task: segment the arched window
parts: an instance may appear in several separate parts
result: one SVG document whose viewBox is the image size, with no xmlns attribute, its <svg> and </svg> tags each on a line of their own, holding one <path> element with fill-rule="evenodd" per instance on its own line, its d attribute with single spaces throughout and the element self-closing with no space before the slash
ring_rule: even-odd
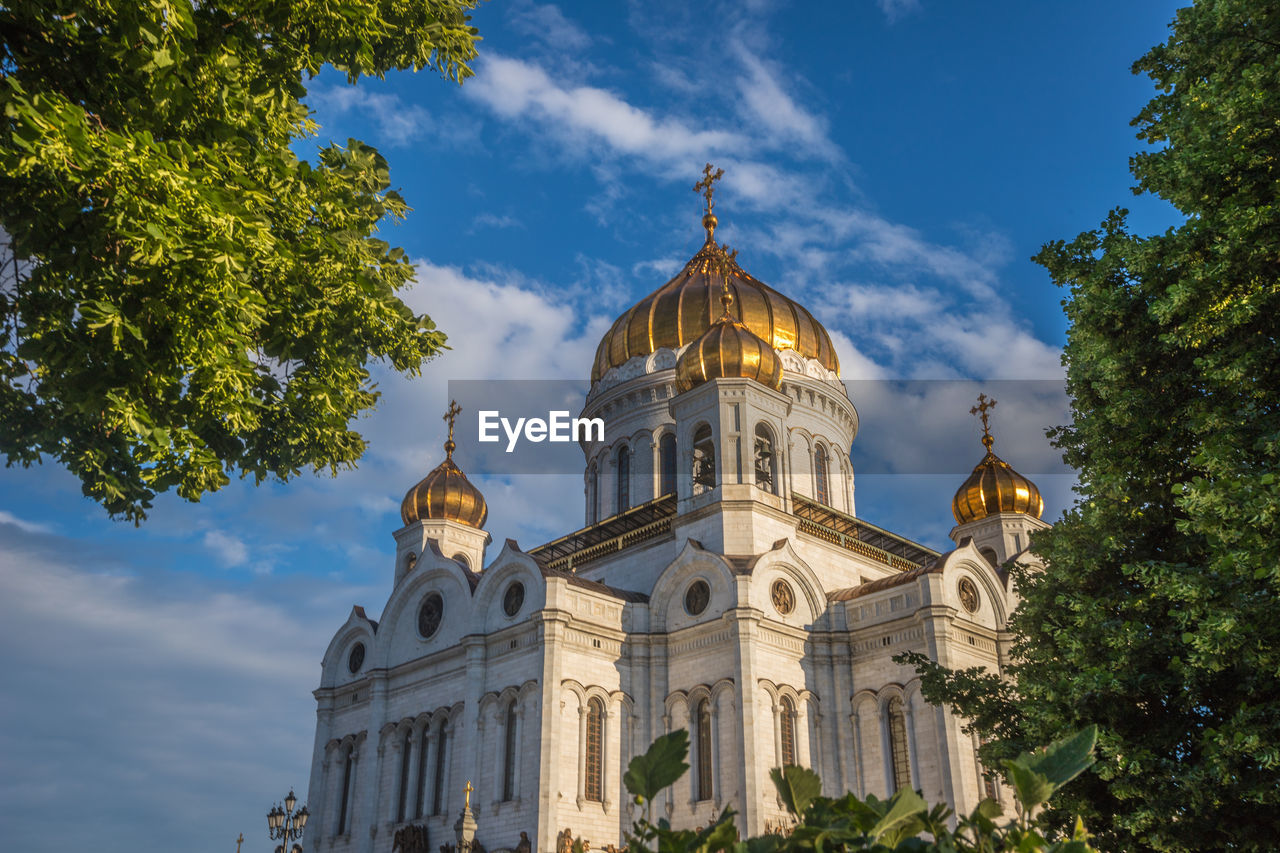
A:
<svg viewBox="0 0 1280 853">
<path fill-rule="evenodd" d="M 665 433 L 660 440 L 659 445 L 660 477 L 659 495 L 672 494 L 676 492 L 676 479 L 677 451 L 675 435 L 671 433 Z"/>
<path fill-rule="evenodd" d="M 623 447 L 618 450 L 617 457 L 617 513 L 622 513 L 630 507 L 630 495 L 631 455 L 628 448 Z"/>
<path fill-rule="evenodd" d="M 516 700 L 512 699 L 508 706 L 505 718 L 505 726 L 503 796 L 503 801 L 510 801 L 514 799 L 515 793 L 515 775 L 517 756 L 517 743 L 516 739 L 517 725 Z"/>
<path fill-rule="evenodd" d="M 599 520 L 598 511 L 598 469 L 593 461 L 588 470 L 586 492 L 586 521 L 588 525 L 594 524 Z"/>
<path fill-rule="evenodd" d="M 888 712 L 889 740 L 891 758 L 892 780 L 892 792 L 905 788 L 912 788 L 904 707 L 901 699 L 895 698 L 890 702 Z"/>
<path fill-rule="evenodd" d="M 433 794 L 433 814 L 439 815 L 444 813 L 445 808 L 444 789 L 446 780 L 445 776 L 447 764 L 447 733 L 442 724 L 437 739 Z"/>
<path fill-rule="evenodd" d="M 998 557 L 996 551 L 989 547 L 980 549 L 981 554 L 994 568 L 998 563 Z"/>
<path fill-rule="evenodd" d="M 697 800 L 709 800 L 713 798 L 712 745 L 711 746 L 712 735 L 711 714 L 709 700 L 704 698 L 698 703 L 696 712 L 697 728 Z"/>
<path fill-rule="evenodd" d="M 766 425 L 758 424 L 755 433 L 754 456 L 755 482 L 756 486 L 768 492 L 777 494 L 776 459 L 776 451 L 772 433 Z"/>
<path fill-rule="evenodd" d="M 351 781 L 354 761 L 352 748 L 347 748 L 343 772 L 343 777 L 337 834 L 342 835 L 347 834 L 348 828 Z"/>
<path fill-rule="evenodd" d="M 712 431 L 710 426 L 705 423 L 696 428 L 693 437 L 692 477 L 694 494 L 700 494 L 714 488 L 716 484 L 716 470 L 715 449 Z"/>
<path fill-rule="evenodd" d="M 413 745 L 412 729 L 406 731 L 401 747 L 402 751 L 399 779 L 399 793 L 396 816 L 397 824 L 406 821 L 407 813 L 411 761 Z"/>
<path fill-rule="evenodd" d="M 827 453 L 824 447 L 820 445 L 816 449 L 814 458 L 815 478 L 815 497 L 817 502 L 825 506 L 831 506 L 831 502 L 829 486 L 829 470 Z"/>
<path fill-rule="evenodd" d="M 584 796 L 587 801 L 603 802 L 603 757 L 604 705 L 597 697 L 589 700 L 586 721 L 586 740 L 584 778 Z"/>
<path fill-rule="evenodd" d="M 429 730 L 425 725 L 420 734 L 418 752 L 418 768 L 416 784 L 415 818 L 421 818 L 425 812 L 426 794 L 428 747 Z"/>
<path fill-rule="evenodd" d="M 780 701 L 780 735 L 782 755 L 782 762 L 784 766 L 796 765 L 795 720 L 795 708 L 790 698 L 784 696 Z"/>
</svg>

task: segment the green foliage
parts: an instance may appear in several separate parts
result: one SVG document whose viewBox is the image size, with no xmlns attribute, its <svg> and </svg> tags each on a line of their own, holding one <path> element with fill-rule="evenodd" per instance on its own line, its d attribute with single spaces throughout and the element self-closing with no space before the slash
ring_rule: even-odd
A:
<svg viewBox="0 0 1280 853">
<path fill-rule="evenodd" d="M 413 277 L 404 252 L 373 236 L 380 223 L 402 219 L 410 208 L 390 186 L 388 164 L 376 150 L 356 140 L 323 148 L 313 164 L 295 156 L 294 144 L 314 134 L 302 82 L 328 63 L 352 80 L 393 70 L 433 68 L 455 82 L 469 76 L 477 38 L 466 13 L 476 0 L 292 0 L 288 3 L 218 0 L 13 0 L 0 5 L 0 241 L 0 445 L 10 465 L 54 457 L 112 514 L 140 521 L 155 494 L 172 489 L 191 501 L 226 484 L 233 470 L 257 479 L 288 478 L 306 467 L 338 469 L 361 457 L 365 441 L 348 425 L 377 401 L 367 364 L 378 359 L 411 374 L 445 342 L 428 318 L 415 316 L 395 294 Z"/>
<path fill-rule="evenodd" d="M 647 752 L 632 759 L 624 776 L 624 784 L 629 792 L 647 802 L 651 802 L 658 792 L 674 783 L 690 767 L 685 761 L 689 748 L 689 736 L 687 730 L 679 729 L 656 739 Z"/>
<path fill-rule="evenodd" d="M 1012 570 L 1023 603 L 1011 621 L 1014 692 L 972 671 L 950 674 L 925 664 L 925 697 L 950 704 L 992 742 L 983 749 L 986 766 L 1089 722 L 1098 722 L 1100 762 L 1054 802 L 1087 819 L 1103 848 L 1122 850 L 1274 849 L 1280 830 L 1280 623 L 1276 617 L 1280 580 L 1280 479 L 1280 142 L 1280 6 L 1265 0 L 1203 0 L 1178 12 L 1169 38 L 1133 66 L 1153 79 L 1158 92 L 1134 121 L 1149 148 L 1131 161 L 1139 192 L 1152 192 L 1174 204 L 1186 220 L 1163 234 L 1143 238 L 1127 232 L 1124 210 L 1113 211 L 1099 230 L 1045 246 L 1036 259 L 1069 294 L 1064 305 L 1070 324 L 1065 355 L 1073 423 L 1052 433 L 1066 460 L 1079 471 L 1081 503 L 1032 542 L 1047 571 Z"/>
<path fill-rule="evenodd" d="M 948 825 L 952 812 L 942 803 L 931 808 L 918 793 L 904 788 L 885 801 L 870 795 L 863 801 L 851 793 L 837 799 L 822 797 L 820 778 L 810 769 L 793 766 L 772 769 L 770 774 L 780 797 L 797 822 L 788 835 L 764 835 L 739 841 L 731 810 L 726 808 L 711 826 L 699 831 L 672 829 L 664 818 L 655 825 L 646 817 L 636 822 L 627 842 L 632 853 L 655 850 L 659 853 L 850 853 L 857 851 L 914 851 L 918 853 L 1088 853 L 1093 850 L 1082 823 L 1077 821 L 1069 838 L 1051 839 L 1034 815 L 1035 808 L 1090 766 L 1096 731 L 1093 727 L 1006 763 L 1011 773 L 1025 778 L 1034 790 L 1034 800 L 1019 800 L 1019 816 L 999 823 L 1003 810 L 994 800 L 984 800 L 969 816 L 960 817 L 954 830 Z M 648 805 L 662 789 L 676 782 L 687 769 L 688 734 L 682 729 L 658 739 L 646 754 L 633 760 L 624 781 L 629 791 Z M 655 780 L 666 780 L 660 788 L 652 787 Z"/>
<path fill-rule="evenodd" d="M 809 803 L 821 793 L 821 783 L 817 774 L 810 769 L 792 765 L 788 765 L 782 768 L 771 768 L 770 775 L 786 808 L 794 814 L 802 814 L 807 808 Z"/>
</svg>

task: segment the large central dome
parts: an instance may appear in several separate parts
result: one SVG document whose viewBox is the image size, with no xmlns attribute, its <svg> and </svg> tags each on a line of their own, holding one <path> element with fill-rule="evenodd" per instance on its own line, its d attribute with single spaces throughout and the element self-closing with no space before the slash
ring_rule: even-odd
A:
<svg viewBox="0 0 1280 853">
<path fill-rule="evenodd" d="M 709 216 L 707 242 L 676 276 L 621 315 L 601 341 L 593 365 L 591 382 L 599 381 L 610 369 L 621 366 L 633 357 L 652 354 L 661 348 L 677 349 L 699 338 L 722 315 L 721 296 L 723 290 L 717 259 L 719 248 L 713 240 L 714 218 Z M 805 308 L 751 276 L 735 264 L 728 271 L 728 288 L 733 297 L 731 316 L 778 351 L 791 349 L 806 357 L 818 360 L 827 369 L 838 372 L 838 360 L 828 333 Z"/>
</svg>

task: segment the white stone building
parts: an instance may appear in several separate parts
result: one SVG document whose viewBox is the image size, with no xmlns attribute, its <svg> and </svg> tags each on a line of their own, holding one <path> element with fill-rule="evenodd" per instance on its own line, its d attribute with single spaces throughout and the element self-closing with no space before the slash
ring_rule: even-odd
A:
<svg viewBox="0 0 1280 853">
<path fill-rule="evenodd" d="M 1039 491 L 989 451 L 953 499 L 955 549 L 941 554 L 857 518 L 850 449 L 859 427 L 827 333 L 808 311 L 745 273 L 714 241 L 715 216 L 707 212 L 707 243 L 678 275 L 618 319 L 599 347 L 583 417 L 603 417 L 605 439 L 585 444 L 585 528 L 526 552 L 509 539 L 492 554 L 483 498 L 449 458 L 404 497 L 391 593 L 377 622 L 356 606 L 324 656 L 309 798 L 308 846 L 319 853 L 390 853 L 398 828 L 425 825 L 432 849 L 450 841 L 468 780 L 481 845 L 512 849 L 525 831 L 534 851 L 552 851 L 565 828 L 597 849 L 619 843 L 635 815 L 621 778 L 630 759 L 665 731 L 686 727 L 691 734 L 691 769 L 656 807 L 677 826 L 704 825 L 730 804 L 743 834 L 758 834 L 787 820 L 767 774 L 772 767 L 795 762 L 817 770 L 827 793 L 887 794 L 905 785 L 966 812 L 988 793 L 1008 796 L 984 779 L 973 740 L 950 713 L 922 702 L 914 672 L 891 658 L 914 649 L 949 666 L 1001 668 L 1007 652 L 1006 620 L 1015 599 L 998 567 L 1024 551 L 1030 532 L 1043 527 Z"/>
</svg>

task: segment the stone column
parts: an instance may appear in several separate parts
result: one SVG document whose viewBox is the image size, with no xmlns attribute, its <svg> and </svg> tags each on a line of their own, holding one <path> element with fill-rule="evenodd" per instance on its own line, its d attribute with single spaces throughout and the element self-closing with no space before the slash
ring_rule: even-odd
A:
<svg viewBox="0 0 1280 853">
<path fill-rule="evenodd" d="M 556 775 L 559 768 L 562 739 L 559 697 L 563 675 L 562 647 L 565 641 L 568 616 L 562 612 L 555 612 L 557 593 L 562 592 L 563 580 L 547 583 L 548 609 L 537 616 L 540 621 L 537 640 L 542 650 L 541 675 L 541 714 L 537 811 L 538 821 L 534 845 L 538 853 L 555 853 L 559 807 L 558 799 L 559 785 Z"/>
<path fill-rule="evenodd" d="M 735 684 L 740 713 L 741 740 L 738 746 L 742 761 L 741 814 L 739 827 L 744 837 L 763 834 L 761 775 L 760 757 L 757 753 L 757 726 L 769 723 L 757 717 L 754 699 L 758 686 L 756 651 L 758 640 L 760 613 L 750 608 L 740 606 L 728 614 L 737 642 Z"/>
</svg>

